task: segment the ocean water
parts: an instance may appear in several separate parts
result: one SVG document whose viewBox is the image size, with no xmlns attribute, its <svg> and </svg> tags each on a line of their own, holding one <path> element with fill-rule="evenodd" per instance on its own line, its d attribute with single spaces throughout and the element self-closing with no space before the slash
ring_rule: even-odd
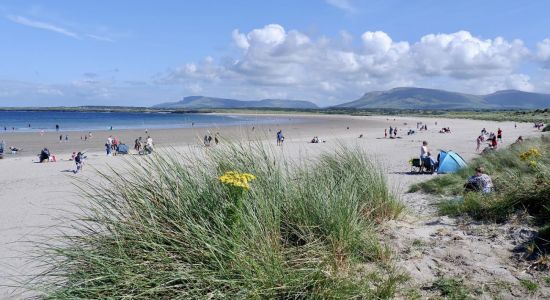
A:
<svg viewBox="0 0 550 300">
<path fill-rule="evenodd" d="M 300 122 L 296 119 L 283 116 L 277 117 L 258 115 L 259 116 L 249 115 L 245 116 L 237 115 L 220 115 L 193 113 L 152 113 L 130 112 L 70 112 L 48 111 L 0 111 L 0 131 L 8 131 L 25 132 L 56 131 L 56 125 L 59 125 L 61 131 L 87 131 L 110 130 L 112 125 L 113 130 L 120 129 L 157 129 L 203 127 L 219 127 L 235 125 L 280 124 L 294 122 Z"/>
</svg>

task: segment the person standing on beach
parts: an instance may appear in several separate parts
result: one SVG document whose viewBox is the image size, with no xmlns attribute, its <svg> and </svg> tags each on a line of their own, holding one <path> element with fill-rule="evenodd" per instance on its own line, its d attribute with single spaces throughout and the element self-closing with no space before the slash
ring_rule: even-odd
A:
<svg viewBox="0 0 550 300">
<path fill-rule="evenodd" d="M 385 127 L 384 132 L 384 137 L 387 138 L 387 130 Z"/>
<path fill-rule="evenodd" d="M 281 146 L 283 144 L 284 138 L 283 133 L 282 135 L 282 130 L 279 130 L 277 133 L 277 146 Z"/>
<path fill-rule="evenodd" d="M 83 154 L 81 152 L 77 152 L 79 153 L 74 157 L 75 164 L 76 166 L 76 170 L 74 171 L 74 175 L 75 174 L 82 170 L 83 164 Z"/>
<path fill-rule="evenodd" d="M 106 154 L 107 156 L 111 156 L 111 150 L 112 152 L 111 145 L 108 143 L 105 144 Z"/>
<path fill-rule="evenodd" d="M 68 135 L 65 135 L 65 142 L 68 142 L 69 140 L 69 139 Z"/>
<path fill-rule="evenodd" d="M 60 143 L 61 143 L 63 139 L 63 135 L 60 135 L 59 138 Z"/>
<path fill-rule="evenodd" d="M 497 133 L 497 139 L 500 141 L 498 142 L 502 142 L 502 129 L 500 128 L 498 128 Z"/>
<path fill-rule="evenodd" d="M 60 127 L 57 123 L 56 126 L 55 124 L 56 132 L 59 132 Z"/>
<path fill-rule="evenodd" d="M 481 150 L 480 149 L 481 144 L 483 140 L 482 134 L 481 136 L 480 134 L 476 140 L 477 145 L 476 150 L 477 151 Z"/>
</svg>

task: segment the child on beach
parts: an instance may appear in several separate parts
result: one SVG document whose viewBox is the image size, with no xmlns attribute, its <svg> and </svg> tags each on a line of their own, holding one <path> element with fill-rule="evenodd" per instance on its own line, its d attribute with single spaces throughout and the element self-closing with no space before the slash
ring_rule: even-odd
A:
<svg viewBox="0 0 550 300">
<path fill-rule="evenodd" d="M 384 132 L 384 137 L 387 138 L 387 130 L 385 127 Z"/>
<path fill-rule="evenodd" d="M 283 144 L 284 138 L 283 133 L 282 135 L 282 130 L 279 130 L 277 133 L 277 146 L 281 146 Z"/>
<path fill-rule="evenodd" d="M 497 133 L 497 139 L 500 141 L 498 142 L 502 142 L 502 129 L 500 128 L 498 128 Z"/>
<path fill-rule="evenodd" d="M 82 170 L 83 164 L 83 154 L 80 152 L 77 153 L 74 159 L 76 167 L 74 174 L 75 174 Z"/>
</svg>

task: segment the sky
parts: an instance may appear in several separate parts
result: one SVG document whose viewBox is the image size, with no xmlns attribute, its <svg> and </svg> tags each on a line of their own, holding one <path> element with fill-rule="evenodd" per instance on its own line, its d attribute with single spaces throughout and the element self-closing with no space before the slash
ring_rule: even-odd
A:
<svg viewBox="0 0 550 300">
<path fill-rule="evenodd" d="M 120 0 L 42 1 L 0 0 L 0 106 L 116 105 L 133 106 L 148 106 L 163 102 L 177 101 L 191 94 L 247 100 L 270 98 L 309 100 L 321 106 L 337 104 L 356 99 L 367 92 L 409 86 L 443 89 L 474 94 L 484 94 L 506 89 L 550 93 L 550 1 L 466 0 L 457 1 L 437 0 L 360 0 L 192 1 L 140 1 Z"/>
</svg>

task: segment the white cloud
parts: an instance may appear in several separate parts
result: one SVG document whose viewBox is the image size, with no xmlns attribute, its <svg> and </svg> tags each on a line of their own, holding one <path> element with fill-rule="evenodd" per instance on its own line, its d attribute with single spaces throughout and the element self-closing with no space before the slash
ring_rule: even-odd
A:
<svg viewBox="0 0 550 300">
<path fill-rule="evenodd" d="M 452 34 L 430 34 L 423 37 L 412 48 L 412 55 L 419 73 L 429 76 L 443 75 L 458 78 L 462 78 L 483 77 L 498 74 L 507 74 L 513 71 L 514 69 L 529 53 L 528 49 L 524 46 L 522 41 L 516 40 L 509 42 L 500 37 L 484 40 L 474 37 L 468 31 L 460 31 Z"/>
<path fill-rule="evenodd" d="M 350 0 L 326 0 L 326 3 L 344 11 L 348 13 L 354 13 L 357 11 L 355 7 L 351 4 Z"/>
<path fill-rule="evenodd" d="M 166 74 L 160 81 L 166 83 L 176 83 L 185 86 L 200 85 L 203 93 L 220 96 L 243 95 L 250 99 L 280 95 L 282 91 L 290 97 L 313 100 L 321 104 L 331 104 L 355 98 L 367 91 L 414 85 L 455 90 L 473 93 L 493 92 L 500 89 L 518 89 L 530 91 L 535 89 L 528 75 L 516 73 L 518 68 L 529 56 L 529 51 L 520 40 L 508 41 L 502 38 L 482 39 L 464 31 L 446 34 L 428 34 L 416 42 L 394 41 L 387 33 L 380 31 L 366 31 L 360 37 L 360 45 L 351 45 L 354 36 L 346 32 L 340 38 L 348 42 L 332 41 L 324 37 L 316 39 L 295 30 L 287 30 L 280 25 L 272 24 L 244 33 L 234 29 L 232 35 L 235 45 L 243 51 L 239 56 L 221 60 L 209 59 L 196 63 L 189 63 Z"/>
<path fill-rule="evenodd" d="M 48 23 L 29 19 L 21 16 L 10 15 L 6 17 L 11 21 L 23 25 L 31 27 L 50 31 L 65 35 L 74 38 L 79 39 L 80 37 L 78 34 L 61 27 Z"/>
<path fill-rule="evenodd" d="M 537 44 L 537 49 L 536 58 L 542 63 L 544 68 L 546 68 L 550 69 L 550 39 L 547 38 Z"/>
</svg>

